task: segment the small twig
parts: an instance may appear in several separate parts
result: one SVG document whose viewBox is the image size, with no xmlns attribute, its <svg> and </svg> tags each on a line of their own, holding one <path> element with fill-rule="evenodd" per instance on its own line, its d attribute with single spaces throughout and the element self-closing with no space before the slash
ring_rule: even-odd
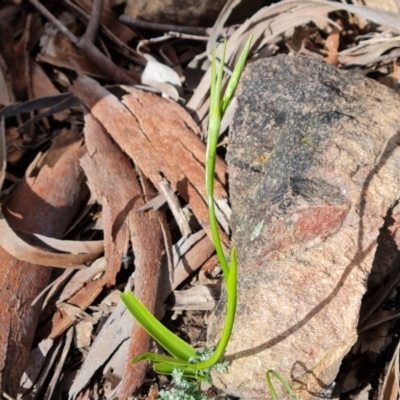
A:
<svg viewBox="0 0 400 400">
<path fill-rule="evenodd" d="M 209 36 L 213 28 L 197 27 L 185 26 L 179 26 L 168 24 L 162 24 L 143 21 L 131 18 L 126 15 L 121 15 L 119 18 L 120 21 L 129 26 L 138 28 L 151 30 L 163 32 L 167 32 L 171 31 L 188 34 L 205 36 Z"/>
<path fill-rule="evenodd" d="M 4 398 L 8 400 L 15 400 L 14 398 L 9 395 L 5 392 L 4 391 L 1 393 Z"/>
<path fill-rule="evenodd" d="M 119 83 L 136 84 L 141 79 L 134 74 L 117 66 L 100 51 L 93 43 L 94 37 L 97 32 L 99 26 L 103 3 L 103 0 L 95 0 L 93 4 L 93 12 L 89 20 L 89 24 L 83 37 L 79 38 L 73 34 L 45 7 L 37 0 L 29 0 L 31 4 L 55 26 L 61 32 L 74 44 L 109 77 L 113 80 Z"/>
<path fill-rule="evenodd" d="M 82 38 L 80 39 L 83 41 L 87 40 L 91 42 L 94 42 L 96 35 L 100 25 L 101 18 L 104 2 L 104 0 L 94 0 L 93 3 L 92 10 L 87 28 Z"/>
<path fill-rule="evenodd" d="M 210 37 L 206 36 L 202 36 L 190 34 L 171 31 L 170 31 L 166 33 L 168 36 L 182 39 L 186 39 L 200 41 L 208 41 Z"/>
<path fill-rule="evenodd" d="M 77 37 L 73 34 L 45 7 L 37 0 L 29 0 L 32 5 L 43 15 L 62 33 L 74 44 L 78 46 L 79 41 L 78 37 Z"/>
<path fill-rule="evenodd" d="M 115 43 L 115 50 L 119 52 L 128 58 L 142 66 L 146 65 L 147 61 L 134 50 L 127 45 L 109 30 L 105 25 L 101 25 L 101 31 L 111 42 Z M 63 0 L 64 5 L 70 10 L 76 14 L 84 23 L 90 19 L 90 15 L 83 9 L 76 4 L 69 0 Z"/>
</svg>

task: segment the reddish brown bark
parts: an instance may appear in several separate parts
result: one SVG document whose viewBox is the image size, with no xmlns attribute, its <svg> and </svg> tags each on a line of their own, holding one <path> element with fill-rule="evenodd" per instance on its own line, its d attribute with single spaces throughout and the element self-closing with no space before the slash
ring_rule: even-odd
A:
<svg viewBox="0 0 400 400">
<path fill-rule="evenodd" d="M 78 161 L 84 150 L 80 146 L 80 137 L 71 131 L 67 135 L 75 139 L 68 144 L 64 143 L 64 151 L 52 165 L 46 164 L 52 157 L 45 158 L 44 163 L 36 176 L 27 177 L 15 191 L 7 205 L 6 215 L 11 226 L 15 229 L 61 238 L 81 204 L 84 184 L 84 177 Z M 0 384 L 0 388 L 8 394 L 15 397 L 18 390 L 20 378 L 25 368 L 36 327 L 40 308 L 40 301 L 32 308 L 31 303 L 41 291 L 45 288 L 49 281 L 51 269 L 19 261 L 0 248 Z M 58 146 L 63 138 L 59 136 Z"/>
</svg>

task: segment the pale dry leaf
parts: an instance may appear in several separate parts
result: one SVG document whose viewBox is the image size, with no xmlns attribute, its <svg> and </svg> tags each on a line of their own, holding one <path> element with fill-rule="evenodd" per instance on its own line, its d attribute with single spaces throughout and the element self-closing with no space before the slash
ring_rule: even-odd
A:
<svg viewBox="0 0 400 400">
<path fill-rule="evenodd" d="M 75 327 L 74 344 L 77 349 L 80 349 L 85 347 L 89 347 L 91 343 L 91 336 L 93 329 L 93 323 L 87 320 L 83 320 L 79 322 L 75 325 Z"/>
<path fill-rule="evenodd" d="M 334 6 L 325 3 L 318 6 L 307 1 L 289 1 L 275 4 L 263 8 L 242 24 L 239 27 L 230 37 L 227 44 L 226 53 L 226 63 L 229 67 L 235 65 L 246 42 L 250 34 L 253 34 L 253 44 L 250 50 L 249 58 L 267 44 L 272 43 L 278 36 L 283 34 L 287 31 L 301 25 L 312 21 L 318 24 L 325 26 L 328 24 L 339 27 L 331 20 L 327 18 L 328 12 L 335 10 Z M 189 109 L 193 110 L 201 121 L 203 120 L 208 111 L 208 106 L 202 107 L 207 102 L 210 83 L 211 69 L 210 67 L 203 77 L 201 81 L 187 105 Z M 222 51 L 222 44 L 219 44 L 216 50 L 218 58 Z"/>
<path fill-rule="evenodd" d="M 43 339 L 35 348 L 31 350 L 27 367 L 21 379 L 20 383 L 20 387 L 19 396 L 23 395 L 26 391 L 31 389 L 40 373 L 45 362 L 46 358 L 54 343 L 53 339 Z"/>
<path fill-rule="evenodd" d="M 206 236 L 206 232 L 204 230 L 200 230 L 187 237 L 182 237 L 177 243 L 172 246 L 173 268 L 176 269 L 180 260 L 195 244 L 201 240 Z"/>
<path fill-rule="evenodd" d="M 170 98 L 178 102 L 179 96 L 179 91 L 177 91 L 181 89 L 181 81 L 179 75 L 171 68 L 166 65 L 161 63 L 149 54 L 145 54 L 144 56 L 147 60 L 147 63 L 143 72 L 141 76 L 141 80 L 142 84 L 152 86 L 162 91 L 163 97 Z"/>
<path fill-rule="evenodd" d="M 59 297 L 57 302 L 64 302 L 68 300 L 80 290 L 88 282 L 92 280 L 97 276 L 105 271 L 106 267 L 106 261 L 104 257 L 102 257 L 93 262 L 91 266 L 80 270 L 72 277 L 64 288 Z"/>
<path fill-rule="evenodd" d="M 64 302 L 62 303 L 58 303 L 56 307 L 66 315 L 75 320 L 83 320 L 90 321 L 95 323 L 96 322 L 91 316 L 78 306 Z"/>
<path fill-rule="evenodd" d="M 55 294 L 55 293 L 59 293 L 64 286 L 65 288 L 65 283 L 70 280 L 71 277 L 75 272 L 76 271 L 68 267 L 57 279 L 50 283 L 50 288 L 48 289 L 46 288 L 32 303 L 33 306 L 35 302 L 35 301 L 40 299 L 43 292 L 44 292 L 48 291 L 47 295 L 42 304 L 42 310 L 44 310 L 49 304 L 49 303 L 53 298 Z"/>
<path fill-rule="evenodd" d="M 168 300 L 171 309 L 176 311 L 187 310 L 212 310 L 215 308 L 218 298 L 215 297 L 215 292 L 210 288 L 206 286 L 202 285 L 197 285 L 185 290 L 178 290 L 174 291 Z"/>
<path fill-rule="evenodd" d="M 387 0 L 383 2 L 384 1 L 376 0 L 365 0 L 362 2 L 358 2 L 362 5 L 363 4 L 371 8 L 380 9 L 391 12 L 396 13 L 400 11 L 399 8 L 399 3 L 395 0 Z"/>
<path fill-rule="evenodd" d="M 368 40 L 361 41 L 358 45 L 352 48 L 344 50 L 338 54 L 339 60 L 340 63 L 346 65 L 366 65 L 372 63 L 380 56 L 385 52 L 391 49 L 400 47 L 400 36 L 391 37 L 391 38 L 383 37 L 375 38 Z"/>
<path fill-rule="evenodd" d="M 161 193 L 157 195 L 157 196 L 150 200 L 143 206 L 139 208 L 135 211 L 136 213 L 141 212 L 143 212 L 151 209 L 156 210 L 160 210 L 167 202 L 167 201 L 163 193 Z"/>
<path fill-rule="evenodd" d="M 181 206 L 178 198 L 171 188 L 167 180 L 164 178 L 160 183 L 160 188 L 166 199 L 170 209 L 177 223 L 182 236 L 185 237 L 191 233 L 191 229 L 184 213 Z"/>
<path fill-rule="evenodd" d="M 39 64 L 32 60 L 30 60 L 30 67 L 33 97 L 37 99 L 49 96 L 56 96 L 60 94 L 59 90 L 55 86 Z M 64 121 L 71 112 L 67 109 L 57 113 L 53 114 L 55 119 L 59 121 Z M 44 112 L 49 110 L 44 109 L 40 109 L 39 112 Z"/>
<path fill-rule="evenodd" d="M 23 237 L 25 241 L 29 242 L 38 243 L 38 246 L 51 249 L 51 250 L 74 254 L 87 253 L 91 253 L 96 255 L 94 258 L 103 252 L 104 248 L 103 240 L 93 241 L 66 240 L 62 240 L 45 236 L 38 234 L 30 234 L 30 233 L 17 230 L 14 231 L 20 236 Z"/>
<path fill-rule="evenodd" d="M 86 385 L 90 380 L 96 371 L 104 365 L 104 364 L 112 355 L 125 341 L 129 341 L 134 323 L 134 320 L 124 305 L 120 303 L 110 316 L 91 346 L 89 352 L 76 377 L 69 391 L 69 399 L 75 399 L 78 394 Z"/>
<path fill-rule="evenodd" d="M 19 393 L 17 399 L 29 400 L 33 400 L 40 399 L 39 394 L 40 396 L 41 391 L 45 388 L 45 384 L 53 370 L 54 366 L 56 363 L 62 349 L 63 340 L 59 340 L 54 343 L 52 347 L 46 356 L 44 365 L 41 370 L 39 375 L 31 389 L 27 395 L 26 393 L 23 397 Z"/>
<path fill-rule="evenodd" d="M 73 327 L 71 327 L 66 333 L 63 347 L 59 358 L 53 372 L 53 375 L 49 383 L 46 391 L 44 395 L 43 400 L 50 400 L 52 397 L 58 383 L 65 363 L 72 344 L 74 333 Z"/>
<path fill-rule="evenodd" d="M 399 383 L 399 362 L 400 340 L 397 345 L 391 360 L 388 367 L 383 383 L 379 390 L 378 396 L 378 400 L 397 400 L 400 392 Z"/>
<path fill-rule="evenodd" d="M 116 392 L 116 388 L 123 376 L 126 364 L 126 356 L 129 350 L 129 340 L 124 340 L 111 357 L 105 364 L 103 368 L 103 375 L 108 388 L 107 399 L 113 398 Z M 104 391 L 107 391 L 106 387 Z"/>
<path fill-rule="evenodd" d="M 176 265 L 174 271 L 174 279 L 172 283 L 172 288 L 175 289 L 186 279 L 197 270 L 211 257 L 215 250 L 214 245 L 206 234 L 205 236 L 204 230 L 188 237 L 186 242 L 180 245 L 178 249 L 175 249 L 176 254 L 179 255 L 179 260 L 177 264 L 175 264 L 176 257 L 174 255 L 174 264 Z"/>
<path fill-rule="evenodd" d="M 228 0 L 225 4 L 218 16 L 215 22 L 208 40 L 206 48 L 206 53 L 210 55 L 215 46 L 218 38 L 223 28 L 226 21 L 227 21 L 233 10 L 237 5 L 241 3 L 241 0 Z"/>
<path fill-rule="evenodd" d="M 321 0 L 300 0 L 282 2 L 263 8 L 242 24 L 230 37 L 227 45 L 226 58 L 227 65 L 234 65 L 237 60 L 247 38 L 253 32 L 253 43 L 257 43 L 257 47 L 253 45 L 250 51 L 250 56 L 272 41 L 273 39 L 289 30 L 312 21 L 323 27 L 329 24 L 341 31 L 341 27 L 327 17 L 329 12 L 342 9 L 361 15 L 370 21 L 387 27 L 394 32 L 400 32 L 400 15 L 387 12 L 366 7 L 357 6 L 341 3 L 337 3 Z M 210 83 L 210 67 L 203 77 L 201 81 L 187 105 L 189 109 L 193 110 L 200 121 L 204 120 L 209 108 L 202 105 L 207 102 Z M 220 44 L 217 49 L 217 54 L 221 53 L 222 45 Z"/>
<path fill-rule="evenodd" d="M 379 80 L 378 78 L 379 82 L 392 89 L 395 88 L 398 83 L 400 79 L 400 67 L 398 66 L 396 61 L 394 61 L 393 64 L 393 72 L 380 79 Z"/>
</svg>

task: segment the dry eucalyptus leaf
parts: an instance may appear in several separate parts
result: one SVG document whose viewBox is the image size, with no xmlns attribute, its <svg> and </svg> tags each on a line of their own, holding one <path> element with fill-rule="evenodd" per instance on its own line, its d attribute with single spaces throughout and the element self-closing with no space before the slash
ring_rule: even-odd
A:
<svg viewBox="0 0 400 400">
<path fill-rule="evenodd" d="M 178 102 L 179 96 L 179 92 L 177 91 L 181 89 L 181 81 L 179 75 L 171 68 L 166 65 L 161 63 L 149 54 L 146 54 L 143 56 L 147 59 L 147 63 L 143 72 L 141 76 L 141 80 L 142 84 L 152 86 L 162 91 L 163 97 L 170 98 Z"/>
</svg>

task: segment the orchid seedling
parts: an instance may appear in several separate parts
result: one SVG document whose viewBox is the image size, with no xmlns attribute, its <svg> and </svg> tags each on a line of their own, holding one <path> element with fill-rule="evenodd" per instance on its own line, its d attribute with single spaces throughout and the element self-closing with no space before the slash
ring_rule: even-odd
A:
<svg viewBox="0 0 400 400">
<path fill-rule="evenodd" d="M 227 287 L 227 314 L 222 336 L 214 352 L 198 352 L 191 346 L 169 330 L 153 316 L 141 302 L 130 292 L 122 294 L 121 299 L 127 308 L 136 320 L 148 333 L 170 355 L 163 355 L 152 353 L 143 353 L 132 360 L 133 364 L 145 360 L 153 362 L 153 368 L 157 373 L 170 375 L 175 370 L 179 369 L 185 378 L 197 380 L 210 380 L 209 371 L 217 365 L 223 356 L 231 335 L 236 311 L 237 279 L 237 272 L 236 249 L 232 247 L 229 265 L 225 257 L 218 231 L 218 225 L 215 212 L 214 195 L 214 180 L 216 156 L 216 151 L 222 118 L 235 92 L 249 52 L 252 36 L 250 36 L 230 78 L 223 96 L 222 95 L 222 86 L 226 48 L 225 41 L 217 74 L 217 65 L 215 49 L 212 56 L 210 103 L 206 160 L 206 187 L 210 227 L 215 248 Z"/>
</svg>

